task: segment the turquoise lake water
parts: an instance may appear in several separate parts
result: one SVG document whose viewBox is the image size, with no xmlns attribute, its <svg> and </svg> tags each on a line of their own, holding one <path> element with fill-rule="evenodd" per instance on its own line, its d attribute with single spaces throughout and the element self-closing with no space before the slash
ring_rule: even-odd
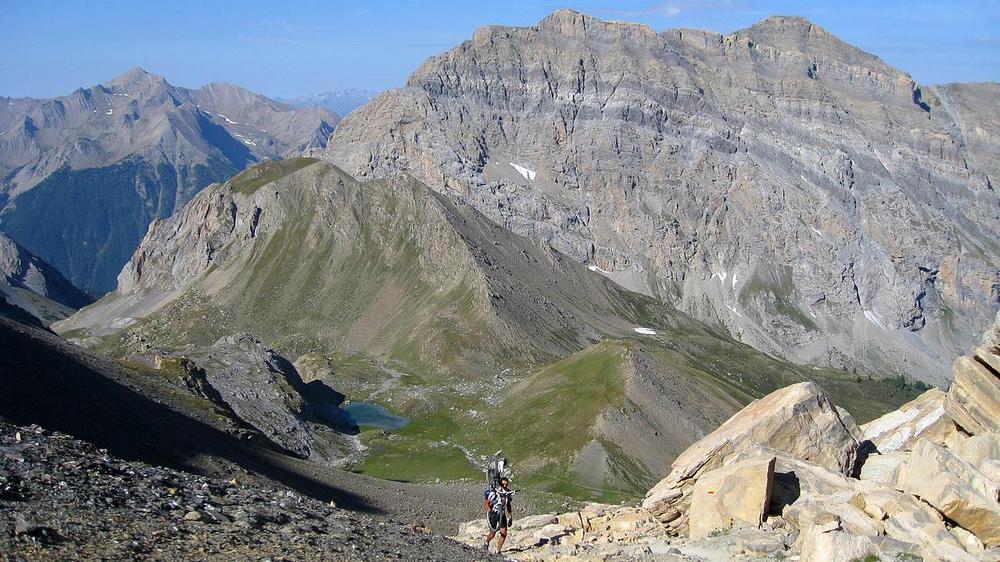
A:
<svg viewBox="0 0 1000 562">
<path fill-rule="evenodd" d="M 409 422 L 408 418 L 394 415 L 384 408 L 376 404 L 360 401 L 354 401 L 341 406 L 341 408 L 355 425 L 374 427 L 391 430 L 397 430 L 405 426 Z"/>
</svg>

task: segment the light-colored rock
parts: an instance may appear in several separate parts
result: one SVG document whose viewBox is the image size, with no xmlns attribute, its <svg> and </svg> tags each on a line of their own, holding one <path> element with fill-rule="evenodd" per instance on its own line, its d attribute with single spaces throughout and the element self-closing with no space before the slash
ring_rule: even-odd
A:
<svg viewBox="0 0 1000 562">
<path fill-rule="evenodd" d="M 842 474 L 849 474 L 853 468 L 857 453 L 860 429 L 850 421 L 845 422 L 827 395 L 815 383 L 805 382 L 782 388 L 750 404 L 709 435 L 685 450 L 674 462 L 670 474 L 647 493 L 643 506 L 665 521 L 671 518 L 670 524 L 681 532 L 684 527 L 676 513 L 686 513 L 691 489 L 702 474 L 724 465 L 735 456 L 747 451 L 769 448 L 790 458 L 811 462 Z"/>
<path fill-rule="evenodd" d="M 953 454 L 964 460 L 970 464 L 977 467 L 982 463 L 988 460 L 1000 460 L 1000 432 L 988 432 L 973 436 L 960 442 L 949 448 Z"/>
<path fill-rule="evenodd" d="M 520 518 L 516 518 L 510 529 L 527 529 L 540 528 L 548 525 L 560 523 L 557 514 L 542 514 L 540 515 L 531 516 Z"/>
<path fill-rule="evenodd" d="M 881 522 L 887 518 L 891 512 L 898 509 L 898 506 L 902 493 L 896 490 L 887 488 L 877 488 L 866 490 L 859 494 L 863 501 L 861 508 L 867 515 L 875 521 Z"/>
<path fill-rule="evenodd" d="M 984 551 L 985 547 L 982 541 L 971 532 L 959 526 L 955 526 L 948 529 L 952 534 L 961 544 L 967 552 L 974 554 L 980 553 Z"/>
<path fill-rule="evenodd" d="M 922 546 L 933 545 L 937 548 L 959 552 L 965 552 L 961 544 L 948 530 L 940 513 L 930 506 L 909 494 L 900 494 L 896 499 L 885 506 L 888 517 L 883 523 L 886 535 L 902 541 L 918 544 Z"/>
<path fill-rule="evenodd" d="M 944 448 L 922 439 L 917 443 L 910 458 L 901 470 L 899 481 L 902 490 L 921 498 L 953 521 L 973 532 L 988 547 L 1000 546 L 1000 484 L 991 480 L 971 465 Z"/>
<path fill-rule="evenodd" d="M 551 542 L 571 532 L 569 527 L 557 523 L 553 524 L 549 524 L 542 527 L 542 528 L 535 532 L 535 537 L 541 540 Z"/>
<path fill-rule="evenodd" d="M 918 437 L 925 437 L 942 444 L 949 434 L 955 433 L 956 429 L 951 421 L 945 414 L 945 402 L 947 395 L 944 391 L 935 388 L 927 391 L 915 399 L 888 413 L 862 426 L 863 438 L 872 442 L 880 453 L 886 454 L 899 450 L 909 450 Z"/>
<path fill-rule="evenodd" d="M 657 527 L 657 520 L 650 512 L 642 508 L 620 507 L 601 516 L 589 520 L 588 526 L 591 531 L 600 531 L 612 533 L 627 532 L 635 532 L 653 529 Z"/>
<path fill-rule="evenodd" d="M 811 527 L 836 522 L 840 528 L 853 535 L 871 537 L 880 535 L 884 532 L 881 523 L 872 519 L 862 509 L 851 503 L 842 501 L 846 498 L 824 497 L 815 498 L 809 497 L 800 500 L 786 507 L 782 512 L 782 516 L 788 524 L 800 531 L 799 546 Z"/>
<path fill-rule="evenodd" d="M 878 455 L 870 455 L 866 460 L 860 471 L 859 478 L 864 481 L 868 481 L 894 488 L 898 485 L 898 480 L 900 467 L 909 458 L 910 454 L 902 452 L 893 453 Z"/>
<path fill-rule="evenodd" d="M 760 534 L 739 538 L 737 542 L 738 550 L 743 554 L 757 558 L 768 558 L 777 556 L 783 554 L 786 549 L 785 544 L 780 535 L 776 533 L 771 533 L 767 534 Z"/>
<path fill-rule="evenodd" d="M 769 503 L 776 458 L 772 456 L 744 461 L 716 469 L 701 476 L 693 487 L 689 513 L 689 534 L 692 539 L 704 538 L 717 530 L 730 528 L 736 520 L 758 528 L 765 518 Z"/>
<path fill-rule="evenodd" d="M 830 497 L 845 494 L 854 494 L 859 490 L 860 482 L 827 468 L 778 453 L 775 468 L 775 473 L 770 505 L 771 513 L 781 513 L 785 506 L 802 498 Z"/>
<path fill-rule="evenodd" d="M 967 432 L 973 435 L 991 431 L 1000 431 L 1000 378 L 982 363 L 970 356 L 964 356 L 956 359 L 953 367 L 954 381 L 949 390 L 945 405 L 947 413 L 955 422 Z"/>
<path fill-rule="evenodd" d="M 1000 433 L 994 432 L 989 432 L 964 439 L 949 448 L 954 454 L 974 466 L 990 479 L 995 482 L 1000 482 Z"/>
<path fill-rule="evenodd" d="M 863 559 L 867 556 L 876 553 L 876 546 L 868 536 L 857 536 L 843 530 L 835 522 L 831 523 L 812 525 L 805 530 L 801 548 L 801 560 L 812 562 L 850 562 Z"/>
<path fill-rule="evenodd" d="M 995 373 L 1000 372 L 1000 347 L 997 343 L 987 344 L 987 338 L 992 337 L 989 330 L 984 337 L 984 346 L 976 347 L 973 351 L 973 357 L 977 359 L 989 369 Z"/>
</svg>

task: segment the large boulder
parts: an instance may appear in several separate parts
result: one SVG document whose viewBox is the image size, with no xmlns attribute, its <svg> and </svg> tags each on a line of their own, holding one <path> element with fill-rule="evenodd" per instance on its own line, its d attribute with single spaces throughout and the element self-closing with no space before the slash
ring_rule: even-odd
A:
<svg viewBox="0 0 1000 562">
<path fill-rule="evenodd" d="M 977 434 L 992 431 L 1000 431 L 1000 378 L 995 368 L 1000 359 L 984 348 L 977 348 L 974 356 L 958 357 L 953 366 L 954 381 L 949 390 L 945 405 L 946 411 L 950 418 L 969 434 Z"/>
<path fill-rule="evenodd" d="M 881 454 L 902 450 L 909 450 L 918 438 L 925 437 L 937 443 L 943 443 L 947 437 L 957 431 L 956 426 L 945 413 L 945 403 L 947 395 L 944 391 L 934 388 L 922 394 L 917 398 L 886 414 L 862 426 L 863 438 L 873 444 Z"/>
<path fill-rule="evenodd" d="M 883 531 L 881 522 L 873 520 L 860 506 L 864 505 L 863 498 L 859 495 L 844 495 L 829 497 L 811 497 L 805 498 L 785 507 L 781 515 L 785 523 L 799 530 L 799 545 L 805 537 L 805 533 L 813 526 L 836 522 L 846 531 L 856 536 L 865 536 L 872 537 L 881 535 Z"/>
<path fill-rule="evenodd" d="M 868 456 L 860 470 L 859 478 L 863 481 L 872 482 L 892 488 L 896 488 L 898 485 L 899 474 L 901 466 L 908 460 L 911 454 L 907 452 L 896 452 L 892 453 L 880 455 L 875 454 Z"/>
<path fill-rule="evenodd" d="M 994 432 L 989 432 L 974 436 L 964 440 L 950 448 L 954 454 L 979 470 L 994 482 L 1000 482 L 1000 433 Z"/>
<path fill-rule="evenodd" d="M 846 531 L 835 521 L 831 521 L 824 524 L 810 525 L 803 533 L 800 559 L 812 562 L 851 562 L 857 560 L 863 560 L 877 552 L 876 544 L 867 536 L 859 536 Z"/>
<path fill-rule="evenodd" d="M 898 540 L 922 545 L 922 551 L 925 555 L 925 559 L 966 560 L 970 558 L 963 546 L 948 529 L 940 513 L 929 505 L 908 494 L 899 494 L 894 500 L 885 505 L 887 518 L 883 522 L 886 535 Z"/>
<path fill-rule="evenodd" d="M 684 516 L 690 503 L 691 488 L 703 474 L 725 465 L 733 457 L 751 449 L 758 449 L 763 445 L 788 457 L 809 462 L 842 474 L 850 474 L 854 468 L 861 432 L 851 418 L 845 419 L 822 389 L 812 382 L 804 382 L 780 389 L 750 404 L 713 432 L 684 451 L 674 462 L 670 473 L 647 493 L 642 506 L 655 514 L 675 532 L 683 532 L 687 522 Z"/>
<path fill-rule="evenodd" d="M 693 487 L 690 510 L 688 514 L 690 538 L 695 539 L 706 537 L 716 530 L 729 529 L 736 521 L 758 529 L 767 513 L 773 479 L 775 460 L 774 456 L 767 458 L 759 458 L 747 460 L 717 469 L 703 475 Z"/>
<path fill-rule="evenodd" d="M 972 532 L 988 547 L 1000 546 L 1000 486 L 974 467 L 945 449 L 926 440 L 919 440 L 910 458 L 901 470 L 899 480 L 900 488 L 930 504 L 951 520 Z"/>
<path fill-rule="evenodd" d="M 981 541 L 967 531 L 946 521 L 936 509 L 912 495 L 884 487 L 878 487 L 868 483 L 861 483 L 861 492 L 854 498 L 860 501 L 862 510 L 882 527 L 886 536 L 872 538 L 880 545 L 880 560 L 912 559 L 914 554 L 926 561 L 955 562 L 976 560 L 984 551 Z M 976 552 L 975 557 L 966 552 Z M 994 559 L 987 556 L 984 560 Z"/>
</svg>

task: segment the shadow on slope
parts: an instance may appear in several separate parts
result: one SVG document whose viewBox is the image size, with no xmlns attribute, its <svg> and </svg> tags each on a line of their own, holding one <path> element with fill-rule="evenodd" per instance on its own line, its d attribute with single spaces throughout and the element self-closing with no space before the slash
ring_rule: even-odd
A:
<svg viewBox="0 0 1000 562">
<path fill-rule="evenodd" d="M 191 406 L 170 402 L 179 398 L 157 393 L 151 388 L 141 388 L 143 376 L 79 349 L 39 329 L 0 318 L 0 349 L 5 359 L 0 365 L 0 414 L 16 424 L 36 424 L 90 441 L 123 458 L 170 466 L 190 471 L 216 475 L 231 474 L 238 467 L 288 486 L 306 495 L 326 501 L 332 500 L 343 508 L 376 513 L 380 511 L 357 495 L 305 474 L 307 466 L 282 457 L 278 453 L 241 442 L 206 422 L 206 414 L 193 412 Z"/>
</svg>

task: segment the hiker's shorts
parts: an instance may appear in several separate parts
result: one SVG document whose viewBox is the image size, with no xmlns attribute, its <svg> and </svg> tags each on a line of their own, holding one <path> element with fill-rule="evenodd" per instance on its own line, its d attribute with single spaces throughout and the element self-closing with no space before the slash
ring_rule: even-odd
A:
<svg viewBox="0 0 1000 562">
<path fill-rule="evenodd" d="M 488 515 L 488 521 L 491 531 L 495 532 L 501 529 L 506 529 L 508 526 L 508 521 L 506 513 L 499 513 L 491 510 Z"/>
</svg>

